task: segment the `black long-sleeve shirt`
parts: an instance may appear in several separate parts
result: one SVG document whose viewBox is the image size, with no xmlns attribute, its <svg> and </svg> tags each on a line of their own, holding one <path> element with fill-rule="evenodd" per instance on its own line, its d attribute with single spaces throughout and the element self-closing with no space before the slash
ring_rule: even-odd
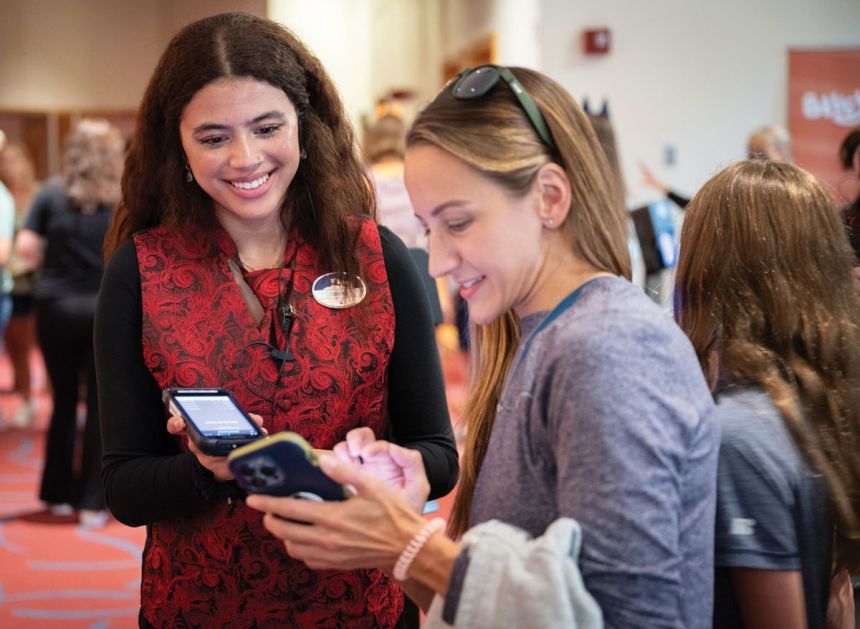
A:
<svg viewBox="0 0 860 629">
<path fill-rule="evenodd" d="M 667 194 L 667 198 L 674 203 L 680 208 L 684 210 L 691 200 L 691 198 L 682 196 L 673 190 L 669 190 Z"/>
<path fill-rule="evenodd" d="M 103 445 L 103 476 L 108 504 L 116 518 L 132 527 L 181 516 L 203 509 L 208 499 L 201 490 L 201 478 L 208 474 L 193 454 L 181 451 L 174 437 L 167 432 L 160 388 L 144 362 L 142 343 L 142 303 L 139 271 L 133 243 L 127 243 L 119 248 L 107 266 L 99 296 L 95 328 L 95 351 Z M 422 453 L 433 498 L 449 493 L 457 481 L 458 457 L 448 414 L 444 386 L 427 294 L 414 264 L 404 244 L 385 227 L 378 228 L 395 312 L 395 333 L 388 373 L 389 440 Z"/>
</svg>

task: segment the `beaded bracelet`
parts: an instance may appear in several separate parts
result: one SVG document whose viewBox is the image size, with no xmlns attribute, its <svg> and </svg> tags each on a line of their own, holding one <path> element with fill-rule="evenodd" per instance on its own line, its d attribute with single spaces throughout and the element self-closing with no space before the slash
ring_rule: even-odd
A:
<svg viewBox="0 0 860 629">
<path fill-rule="evenodd" d="M 407 545 L 400 555 L 395 564 L 392 573 L 393 577 L 399 581 L 405 581 L 408 577 L 408 570 L 412 562 L 426 542 L 433 534 L 444 529 L 446 523 L 444 519 L 440 518 L 434 518 L 423 527 Z"/>
</svg>

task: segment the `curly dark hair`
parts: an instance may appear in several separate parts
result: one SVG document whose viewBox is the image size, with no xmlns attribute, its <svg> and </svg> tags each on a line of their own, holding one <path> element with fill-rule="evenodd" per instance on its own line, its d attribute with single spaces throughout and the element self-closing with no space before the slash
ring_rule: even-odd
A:
<svg viewBox="0 0 860 629">
<path fill-rule="evenodd" d="M 299 118 L 300 142 L 307 154 L 288 189 L 280 212 L 284 227 L 296 226 L 303 238 L 317 249 L 325 266 L 353 273 L 360 267 L 356 252 L 357 224 L 348 217 L 376 213 L 372 187 L 357 156 L 355 136 L 335 87 L 319 61 L 293 33 L 275 22 L 245 13 L 223 13 L 188 24 L 169 42 L 146 89 L 122 178 L 122 199 L 106 238 L 105 254 L 107 258 L 137 231 L 159 225 L 177 228 L 193 226 L 210 232 L 216 225 L 212 199 L 197 185 L 185 182 L 184 156 L 179 129 L 181 114 L 194 95 L 206 85 L 223 78 L 252 78 L 283 90 L 294 106 Z"/>
</svg>

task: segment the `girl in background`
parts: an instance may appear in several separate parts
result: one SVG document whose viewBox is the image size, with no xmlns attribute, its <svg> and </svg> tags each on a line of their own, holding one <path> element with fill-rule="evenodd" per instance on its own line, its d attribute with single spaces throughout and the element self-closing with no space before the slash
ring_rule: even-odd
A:
<svg viewBox="0 0 860 629">
<path fill-rule="evenodd" d="M 37 277 L 36 271 L 17 258 L 13 252 L 8 268 L 13 280 L 11 317 L 6 328 L 4 337 L 5 347 L 12 365 L 14 378 L 14 389 L 21 395 L 22 403 L 11 420 L 13 426 L 26 427 L 32 424 L 34 416 L 30 362 L 35 343 L 34 293 Z M 16 234 L 22 229 L 38 187 L 33 162 L 29 151 L 23 143 L 8 141 L 0 150 L 0 179 L 7 187 L 15 200 L 15 226 Z"/>
<path fill-rule="evenodd" d="M 680 302 L 679 323 L 691 340 L 717 401 L 717 416 L 722 429 L 718 483 L 715 562 L 716 568 L 715 627 L 824 627 L 832 574 L 845 567 L 855 574 L 860 567 L 860 339 L 857 306 L 852 289 L 853 254 L 831 199 L 812 175 L 790 164 L 764 160 L 734 163 L 707 182 L 686 209 L 677 279 Z"/>
</svg>

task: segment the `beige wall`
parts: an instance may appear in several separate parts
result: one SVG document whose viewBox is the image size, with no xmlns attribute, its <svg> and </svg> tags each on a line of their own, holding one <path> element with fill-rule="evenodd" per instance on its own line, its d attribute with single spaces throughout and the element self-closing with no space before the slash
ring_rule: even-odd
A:
<svg viewBox="0 0 860 629">
<path fill-rule="evenodd" d="M 266 0 L 54 0 L 3 0 L 0 4 L 0 109 L 49 110 L 92 109 L 136 109 L 154 66 L 166 43 L 175 31 L 190 20 L 229 9 L 244 10 L 265 16 Z"/>
<path fill-rule="evenodd" d="M 687 194 L 694 194 L 704 181 L 723 165 L 745 156 L 746 135 L 754 128 L 768 123 L 787 125 L 787 53 L 789 48 L 824 48 L 860 45 L 860 0 L 724 0 L 720 3 L 703 0 L 656 0 L 652 2 L 629 2 L 625 0 L 543 0 L 541 43 L 541 68 L 568 88 L 577 99 L 588 97 L 598 106 L 605 96 L 609 101 L 632 206 L 656 198 L 658 193 L 643 186 L 637 162 L 648 162 L 666 182 Z M 614 38 L 612 52 L 605 57 L 587 58 L 581 52 L 581 30 L 596 26 L 609 26 Z M 676 164 L 666 164 L 666 147 L 674 148 Z"/>
<path fill-rule="evenodd" d="M 370 75 L 371 95 L 375 101 L 388 95 L 392 89 L 408 91 L 415 95 L 413 99 L 400 103 L 407 120 L 411 119 L 422 104 L 432 99 L 442 82 L 440 0 L 374 0 L 371 23 L 373 31 Z"/>
</svg>

